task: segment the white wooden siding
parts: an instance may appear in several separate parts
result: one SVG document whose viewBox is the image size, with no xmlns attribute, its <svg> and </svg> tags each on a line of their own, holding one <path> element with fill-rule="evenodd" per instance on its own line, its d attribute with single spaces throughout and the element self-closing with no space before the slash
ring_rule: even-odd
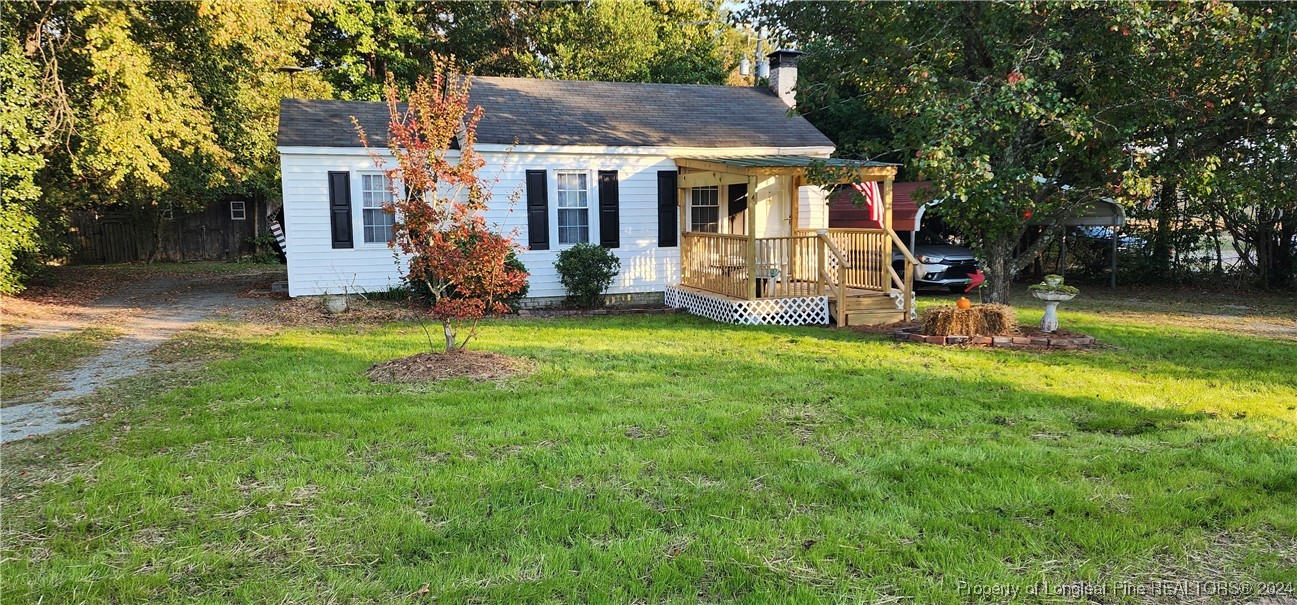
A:
<svg viewBox="0 0 1297 605">
<path fill-rule="evenodd" d="M 614 293 L 656 292 L 679 280 L 679 247 L 659 248 L 657 244 L 657 171 L 677 168 L 668 156 L 588 155 L 553 153 L 482 153 L 487 163 L 479 175 L 496 181 L 487 218 L 500 232 L 510 235 L 525 247 L 528 235 L 524 194 L 525 171 L 540 169 L 548 170 L 550 251 L 520 251 L 519 256 L 531 274 L 529 296 L 544 297 L 565 295 L 553 265 L 561 248 L 557 243 L 556 170 L 584 170 L 590 173 L 590 241 L 598 243 L 599 226 L 597 170 L 618 170 L 620 211 L 620 247 L 613 251 L 622 262 L 622 270 L 609 292 Z M 358 175 L 376 170 L 372 158 L 351 153 L 303 154 L 283 150 L 281 157 L 290 296 L 345 292 L 381 291 L 400 285 L 402 268 L 392 250 L 383 244 L 363 244 Z M 354 249 L 332 249 L 327 176 L 328 171 L 351 171 Z"/>
<path fill-rule="evenodd" d="M 658 292 L 679 280 L 679 247 L 662 248 L 658 246 L 657 171 L 677 169 L 674 162 L 666 156 L 508 152 L 508 154 L 482 153 L 488 164 L 480 174 L 497 179 L 490 208 L 486 214 L 487 220 L 525 246 L 528 240 L 525 200 L 525 174 L 527 170 L 546 170 L 549 193 L 549 231 L 550 251 L 522 251 L 519 256 L 531 274 L 528 296 L 545 297 L 566 295 L 553 265 L 564 246 L 557 244 L 557 186 L 556 171 L 587 171 L 590 190 L 589 238 L 592 243 L 598 243 L 600 230 L 598 202 L 599 194 L 597 170 L 617 170 L 619 180 L 620 246 L 613 251 L 621 261 L 621 272 L 610 289 L 610 293 Z"/>
<path fill-rule="evenodd" d="M 496 182 L 486 220 L 524 246 L 528 241 L 524 183 L 526 170 L 548 170 L 550 251 L 520 251 L 519 256 L 531 274 L 529 297 L 563 296 L 565 292 L 552 265 L 562 247 L 557 244 L 557 203 L 555 170 L 588 170 L 590 187 L 590 241 L 599 243 L 598 188 L 597 170 L 617 170 L 619 178 L 620 218 L 620 247 L 614 250 L 623 266 L 609 293 L 658 292 L 679 281 L 679 247 L 658 248 L 657 171 L 677 169 L 671 157 L 684 154 L 667 149 L 584 149 L 567 151 L 549 146 L 542 151 L 523 149 L 510 152 L 482 151 L 486 164 L 478 175 Z M 364 244 L 359 174 L 376 170 L 374 160 L 363 150 L 348 148 L 280 148 L 290 297 L 330 293 L 382 291 L 401 285 L 402 262 L 386 244 Z M 327 174 L 330 170 L 351 172 L 354 249 L 332 249 Z M 762 148 L 707 150 L 720 155 L 751 155 L 771 152 Z M 779 151 L 827 155 L 830 150 L 816 148 Z M 814 221 L 806 211 L 808 200 L 803 204 L 803 222 Z M 763 185 L 776 185 L 772 179 Z M 764 219 L 778 221 L 773 215 Z"/>
<path fill-rule="evenodd" d="M 363 242 L 362 215 L 360 199 L 360 174 L 371 173 L 377 169 L 372 159 L 364 154 L 343 153 L 332 155 L 281 154 L 281 163 L 284 211 L 284 226 L 288 261 L 289 295 L 296 296 L 349 292 L 369 292 L 387 290 L 400 284 L 401 268 L 394 252 L 385 243 L 367 244 Z M 353 249 L 333 249 L 332 245 L 327 174 L 331 171 L 348 171 L 351 175 Z"/>
<path fill-rule="evenodd" d="M 798 215 L 799 229 L 828 229 L 828 194 L 819 187 L 809 186 L 799 187 L 799 210 Z"/>
</svg>

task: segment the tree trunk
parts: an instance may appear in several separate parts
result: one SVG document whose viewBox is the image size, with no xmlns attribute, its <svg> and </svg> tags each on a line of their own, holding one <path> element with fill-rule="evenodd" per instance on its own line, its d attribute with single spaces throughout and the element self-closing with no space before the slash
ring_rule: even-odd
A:
<svg viewBox="0 0 1297 605">
<path fill-rule="evenodd" d="M 443 320 L 442 322 L 444 334 L 446 341 L 446 346 L 445 353 L 452 353 L 455 349 L 455 334 L 453 326 L 449 320 Z"/>
<path fill-rule="evenodd" d="M 1297 237 L 1297 221 L 1293 217 L 1293 212 L 1289 211 L 1284 213 L 1284 219 L 1276 224 L 1278 233 L 1275 252 L 1272 256 L 1272 274 L 1271 287 L 1278 288 L 1288 288 L 1294 285 L 1294 280 L 1297 276 L 1297 250 L 1294 246 L 1294 242 Z"/>
<path fill-rule="evenodd" d="M 1223 259 L 1220 228 L 1218 219 L 1212 216 L 1212 232 L 1215 255 L 1215 266 L 1214 272 L 1217 277 L 1223 276 Z"/>
<path fill-rule="evenodd" d="M 986 268 L 986 286 L 990 303 L 1010 304 L 1010 291 L 1013 275 L 1011 267 L 1013 246 L 1011 242 L 987 242 L 985 249 L 987 267 Z"/>
<path fill-rule="evenodd" d="M 1175 214 L 1176 184 L 1165 180 L 1160 187 L 1157 204 L 1157 223 L 1152 246 L 1152 265 L 1155 278 L 1164 278 L 1169 274 L 1171 266 L 1172 239 L 1174 227 Z"/>
</svg>

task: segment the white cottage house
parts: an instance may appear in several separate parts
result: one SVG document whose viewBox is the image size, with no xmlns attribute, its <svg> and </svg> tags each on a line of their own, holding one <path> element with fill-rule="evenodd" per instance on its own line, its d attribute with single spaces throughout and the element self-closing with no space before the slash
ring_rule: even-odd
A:
<svg viewBox="0 0 1297 605">
<path fill-rule="evenodd" d="M 845 168 L 850 180 L 883 180 L 883 199 L 889 209 L 893 165 L 827 160 L 835 145 L 803 118 L 791 113 L 798 52 L 772 53 L 770 88 L 471 77 L 470 103 L 483 108 L 476 147 L 487 163 L 480 174 L 497 181 L 487 219 L 527 247 L 518 255 L 530 273 L 528 306 L 556 305 L 565 295 L 553 265 L 560 250 L 585 241 L 613 249 L 623 267 L 609 293 L 612 302 L 666 303 L 723 321 L 746 323 L 868 323 L 899 320 L 911 302 L 908 269 L 903 277 L 891 269 L 890 212 L 883 229 L 829 229 L 826 192 L 803 184 L 807 166 L 823 163 Z M 388 113 L 385 103 L 283 99 L 278 136 L 283 184 L 285 247 L 291 296 L 385 290 L 401 285 L 401 260 L 388 245 L 394 218 L 381 209 L 387 195 L 383 174 L 358 137 L 351 119 L 361 122 L 373 146 L 384 148 Z"/>
</svg>

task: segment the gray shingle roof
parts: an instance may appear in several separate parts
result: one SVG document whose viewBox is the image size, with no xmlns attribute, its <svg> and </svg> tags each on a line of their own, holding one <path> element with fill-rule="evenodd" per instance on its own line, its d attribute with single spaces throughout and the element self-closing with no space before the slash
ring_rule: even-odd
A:
<svg viewBox="0 0 1297 605">
<path fill-rule="evenodd" d="M 478 127 L 479 143 L 535 145 L 664 146 L 715 148 L 759 146 L 779 147 L 832 146 L 832 142 L 801 116 L 789 117 L 787 107 L 766 88 L 698 85 L 621 83 L 486 77 L 472 77 L 471 103 L 483 106 L 484 116 Z M 349 118 L 356 115 L 374 145 L 383 145 L 388 113 L 384 103 L 370 102 L 283 99 L 277 143 L 282 146 L 361 146 Z"/>
<path fill-rule="evenodd" d="M 285 146 L 362 147 L 351 118 L 355 116 L 361 124 L 373 146 L 385 146 L 389 113 L 385 103 L 378 102 L 324 100 L 286 98 L 281 100 L 277 145 Z"/>
</svg>

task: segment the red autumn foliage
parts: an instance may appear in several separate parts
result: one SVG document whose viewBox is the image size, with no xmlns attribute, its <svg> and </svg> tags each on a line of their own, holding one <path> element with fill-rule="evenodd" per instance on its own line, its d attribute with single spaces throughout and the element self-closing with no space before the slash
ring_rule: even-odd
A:
<svg viewBox="0 0 1297 605">
<path fill-rule="evenodd" d="M 443 326 L 446 352 L 462 349 L 475 334 L 480 320 L 512 311 L 505 300 L 523 289 L 529 274 L 505 264 L 517 246 L 513 239 L 490 228 L 483 215 L 492 197 L 490 185 L 476 174 L 486 163 L 475 150 L 476 128 L 482 116 L 481 107 L 469 108 L 469 80 L 439 69 L 433 77 L 419 79 L 404 104 L 399 101 L 400 90 L 390 81 L 384 91 L 390 114 L 386 151 L 396 166 L 388 166 L 387 157 L 370 147 L 366 135 L 356 122 L 361 139 L 387 177 L 393 202 L 384 208 L 396 215 L 391 245 L 408 260 L 404 272 L 408 283 L 425 285 L 433 300 L 427 312 Z M 460 144 L 458 152 L 449 148 L 457 136 Z M 457 337 L 461 325 L 469 326 L 462 339 Z"/>
</svg>

